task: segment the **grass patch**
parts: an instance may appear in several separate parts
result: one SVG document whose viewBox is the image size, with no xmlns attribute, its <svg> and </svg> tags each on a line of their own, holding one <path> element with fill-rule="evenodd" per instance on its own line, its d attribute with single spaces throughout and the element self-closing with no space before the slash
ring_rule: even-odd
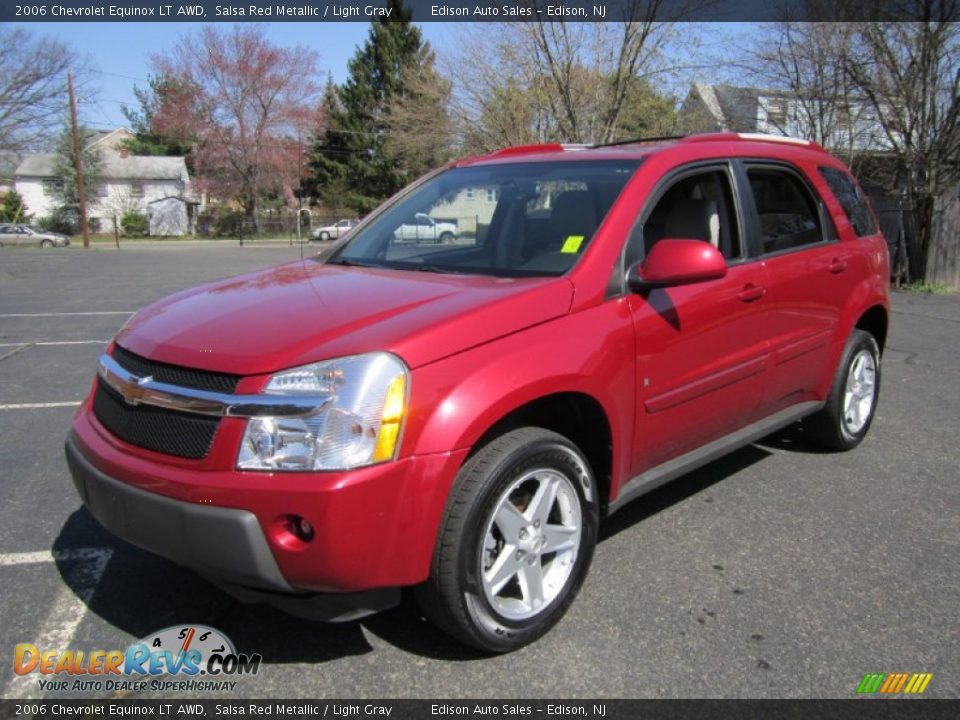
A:
<svg viewBox="0 0 960 720">
<path fill-rule="evenodd" d="M 925 281 L 915 281 L 904 285 L 899 289 L 910 292 L 922 294 L 941 295 L 954 293 L 954 289 L 944 283 Z"/>
</svg>

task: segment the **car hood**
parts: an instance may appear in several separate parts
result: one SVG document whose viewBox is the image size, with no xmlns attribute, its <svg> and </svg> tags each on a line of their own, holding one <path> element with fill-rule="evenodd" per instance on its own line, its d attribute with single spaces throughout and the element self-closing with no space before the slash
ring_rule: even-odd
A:
<svg viewBox="0 0 960 720">
<path fill-rule="evenodd" d="M 153 303 L 136 314 L 116 337 L 119 344 L 130 351 L 159 362 L 244 375 L 267 373 L 319 360 L 378 350 L 393 351 L 414 368 L 568 313 L 573 297 L 573 285 L 565 278 L 501 278 L 327 265 L 308 260 L 272 268 L 197 287 Z"/>
</svg>

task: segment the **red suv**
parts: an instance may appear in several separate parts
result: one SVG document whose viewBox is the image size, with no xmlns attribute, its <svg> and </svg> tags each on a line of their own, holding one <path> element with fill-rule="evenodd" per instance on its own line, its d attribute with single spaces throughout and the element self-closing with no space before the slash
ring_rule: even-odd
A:
<svg viewBox="0 0 960 720">
<path fill-rule="evenodd" d="M 812 143 L 785 138 L 715 134 L 603 147 L 547 145 L 513 148 L 453 163 L 402 191 L 321 256 L 194 288 L 148 306 L 124 327 L 102 357 L 90 396 L 77 414 L 65 450 L 76 486 L 89 511 L 111 532 L 200 573 L 241 599 L 268 602 L 311 617 L 344 620 L 387 607 L 412 585 L 429 619 L 460 639 L 487 651 L 508 651 L 535 640 L 562 617 L 587 574 L 600 520 L 649 490 L 800 419 L 808 436 L 834 449 L 850 449 L 864 439 L 875 411 L 889 314 L 887 249 L 865 197 L 843 164 Z M 448 244 L 409 242 L 397 230 L 420 215 L 458 225 L 458 236 Z"/>
</svg>

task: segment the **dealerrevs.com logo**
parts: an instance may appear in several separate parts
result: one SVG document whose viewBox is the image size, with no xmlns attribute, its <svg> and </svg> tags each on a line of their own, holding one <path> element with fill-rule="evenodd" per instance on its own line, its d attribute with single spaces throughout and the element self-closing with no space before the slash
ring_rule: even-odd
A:
<svg viewBox="0 0 960 720">
<path fill-rule="evenodd" d="M 21 676 L 37 675 L 38 688 L 42 691 L 98 692 L 127 691 L 233 691 L 237 685 L 236 676 L 257 674 L 263 657 L 259 654 L 240 654 L 225 634 L 211 627 L 200 625 L 170 626 L 131 645 L 125 650 L 81 650 L 40 648 L 30 642 L 16 645 L 14 653 L 14 672 Z"/>
</svg>

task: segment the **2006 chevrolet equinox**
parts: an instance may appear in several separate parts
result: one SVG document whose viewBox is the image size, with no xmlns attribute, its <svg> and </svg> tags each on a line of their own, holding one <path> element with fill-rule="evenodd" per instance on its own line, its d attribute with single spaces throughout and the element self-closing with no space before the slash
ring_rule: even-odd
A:
<svg viewBox="0 0 960 720">
<path fill-rule="evenodd" d="M 785 138 L 713 133 L 668 141 L 589 147 L 546 145 L 512 148 L 454 163 L 406 188 L 321 256 L 193 288 L 137 312 L 102 355 L 92 392 L 77 414 L 65 449 L 76 487 L 89 510 L 110 532 L 195 570 L 242 599 L 269 602 L 315 618 L 346 619 L 390 606 L 412 585 L 428 618 L 463 641 L 489 651 L 509 651 L 535 640 L 562 618 L 588 572 L 601 519 L 668 480 L 801 419 L 807 435 L 833 449 L 851 449 L 865 437 L 875 412 L 889 311 L 887 250 L 869 205 L 845 166 L 813 143 Z M 421 215 L 445 220 L 468 206 L 474 223 L 459 221 L 455 241 L 410 242 L 396 231 Z"/>
</svg>

